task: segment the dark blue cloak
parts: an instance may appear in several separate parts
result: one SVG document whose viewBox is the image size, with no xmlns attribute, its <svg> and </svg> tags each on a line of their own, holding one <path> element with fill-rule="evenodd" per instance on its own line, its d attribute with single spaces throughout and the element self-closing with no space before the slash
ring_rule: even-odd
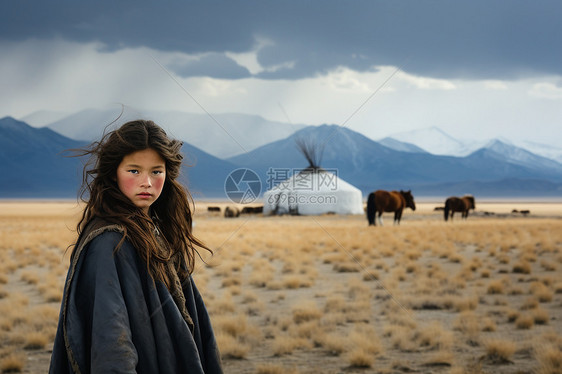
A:
<svg viewBox="0 0 562 374">
<path fill-rule="evenodd" d="M 126 239 L 118 252 L 114 249 L 124 236 L 118 226 L 106 226 L 90 232 L 80 240 L 73 254 L 65 286 L 58 327 L 53 348 L 49 372 L 53 374 L 80 373 L 144 373 L 148 374 L 205 373 L 222 373 L 220 357 L 208 314 L 202 298 L 190 276 L 182 285 L 188 311 L 194 326 L 189 326 L 179 310 L 166 286 L 161 282 L 154 282 L 147 270 L 145 262 L 138 256 L 135 248 Z"/>
</svg>

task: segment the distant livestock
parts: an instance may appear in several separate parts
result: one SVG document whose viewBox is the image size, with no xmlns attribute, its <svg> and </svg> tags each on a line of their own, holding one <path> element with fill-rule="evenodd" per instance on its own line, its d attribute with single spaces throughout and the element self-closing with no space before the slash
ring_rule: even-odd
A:
<svg viewBox="0 0 562 374">
<path fill-rule="evenodd" d="M 524 216 L 528 216 L 526 215 L 530 214 L 530 210 L 521 210 L 513 209 L 512 212 L 512 214 L 516 214 L 518 213 Z"/>
<path fill-rule="evenodd" d="M 445 202 L 444 215 L 444 220 L 447 221 L 449 217 L 449 212 L 451 221 L 455 212 L 462 212 L 462 219 L 467 219 L 470 209 L 475 209 L 475 198 L 471 195 L 466 195 L 461 198 L 457 197 L 451 197 L 447 198 Z"/>
<path fill-rule="evenodd" d="M 256 206 L 254 207 L 244 207 L 241 212 L 241 214 L 259 214 L 263 213 L 263 206 Z"/>
<path fill-rule="evenodd" d="M 208 206 L 207 208 L 208 212 L 219 212 L 221 211 L 220 207 L 216 206 Z"/>
<path fill-rule="evenodd" d="M 370 193 L 367 200 L 367 218 L 370 225 L 376 225 L 376 216 L 378 213 L 378 219 L 381 226 L 383 225 L 382 218 L 382 212 L 394 212 L 394 224 L 399 226 L 403 210 L 408 207 L 415 211 L 416 208 L 413 196 L 410 191 L 393 191 L 377 190 L 377 191 Z"/>
<path fill-rule="evenodd" d="M 239 217 L 240 213 L 240 211 L 239 209 L 235 207 L 227 206 L 225 209 L 224 213 L 224 217 L 227 218 L 232 218 Z"/>
</svg>

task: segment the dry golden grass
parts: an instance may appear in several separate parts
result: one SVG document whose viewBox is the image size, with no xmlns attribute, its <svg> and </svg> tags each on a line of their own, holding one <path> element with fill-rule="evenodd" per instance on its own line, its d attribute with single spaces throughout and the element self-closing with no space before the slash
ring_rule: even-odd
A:
<svg viewBox="0 0 562 374">
<path fill-rule="evenodd" d="M 541 325 L 548 324 L 549 322 L 549 315 L 548 311 L 540 307 L 535 309 L 531 310 L 531 314 L 533 318 L 535 324 Z"/>
<path fill-rule="evenodd" d="M 510 361 L 523 367 L 525 372 L 550 373 L 555 371 L 560 358 L 560 344 L 555 340 L 543 341 L 544 349 L 536 347 L 532 358 L 519 358 L 505 342 L 513 339 L 519 347 L 530 346 L 537 335 L 550 331 L 558 339 L 562 333 L 562 276 L 558 271 L 562 262 L 562 220 L 548 218 L 554 214 L 551 206 L 532 207 L 534 218 L 512 218 L 506 205 L 499 204 L 496 217 L 472 216 L 466 221 L 445 224 L 430 206 L 422 203 L 416 212 L 404 216 L 401 226 L 367 227 L 364 216 L 276 217 L 248 216 L 230 220 L 206 212 L 204 203 L 195 213 L 195 234 L 215 250 L 214 256 L 203 253 L 207 266 L 199 262 L 193 276 L 207 304 L 227 372 L 296 373 L 329 372 L 376 370 L 381 373 L 406 370 L 425 372 L 438 371 L 456 373 L 510 372 L 501 363 Z M 63 283 L 68 263 L 64 251 L 74 241 L 77 207 L 67 205 L 13 204 L 7 208 L 0 202 L 0 358 L 4 359 L 12 354 L 20 355 L 23 372 L 43 372 L 46 368 L 24 358 L 32 353 L 48 356 L 57 322 Z M 40 346 L 45 335 L 49 343 Z M 29 345 L 32 338 L 40 342 Z"/>
<path fill-rule="evenodd" d="M 533 295 L 537 298 L 539 302 L 544 303 L 552 301 L 554 293 L 554 292 L 542 283 L 538 282 L 533 282 L 530 286 L 530 290 Z"/>
<path fill-rule="evenodd" d="M 516 350 L 517 346 L 513 341 L 502 339 L 489 339 L 485 344 L 485 358 L 490 361 L 494 363 L 510 363 L 512 357 Z"/>
<path fill-rule="evenodd" d="M 532 315 L 528 314 L 523 314 L 518 317 L 515 321 L 515 326 L 519 329 L 531 329 L 533 326 L 535 321 Z"/>
<path fill-rule="evenodd" d="M 256 369 L 255 374 L 297 374 L 299 373 L 298 369 L 294 368 L 288 368 L 284 366 L 273 364 L 260 364 L 262 365 L 258 365 Z"/>
<path fill-rule="evenodd" d="M 486 317 L 481 320 L 482 331 L 487 332 L 491 332 L 496 331 L 497 327 L 497 326 L 494 320 L 488 317 Z"/>
<path fill-rule="evenodd" d="M 503 294 L 504 292 L 504 282 L 501 280 L 491 280 L 488 284 L 487 293 L 490 294 Z"/>
<path fill-rule="evenodd" d="M 562 372 L 562 350 L 559 348 L 551 346 L 546 346 L 541 349 L 535 354 L 538 362 L 538 366 L 536 370 L 536 374 L 556 374 Z"/>
<path fill-rule="evenodd" d="M 454 364 L 455 360 L 455 355 L 451 352 L 447 350 L 441 350 L 428 355 L 428 356 L 424 363 L 424 366 L 433 367 L 450 367 Z"/>
<path fill-rule="evenodd" d="M 361 346 L 357 346 L 352 349 L 347 355 L 347 361 L 351 367 L 362 368 L 367 368 L 372 367 L 375 361 L 374 356 Z"/>
<path fill-rule="evenodd" d="M 22 372 L 25 364 L 25 356 L 20 353 L 12 353 L 0 359 L 0 369 L 4 373 L 17 373 Z"/>
<path fill-rule="evenodd" d="M 314 320 L 320 319 L 323 313 L 318 306 L 313 301 L 307 301 L 295 306 L 294 306 L 292 311 L 293 321 L 297 324 Z"/>
<path fill-rule="evenodd" d="M 535 371 L 538 374 L 553 374 L 562 372 L 562 336 L 552 332 L 548 332 L 537 338 L 537 340 L 534 346 L 534 355 L 538 362 L 538 365 Z"/>
<path fill-rule="evenodd" d="M 287 335 L 277 335 L 273 341 L 272 348 L 272 353 L 276 356 L 280 356 L 292 354 L 295 350 L 300 349 L 312 348 L 312 343 L 308 340 L 304 338 L 294 337 Z"/>
<path fill-rule="evenodd" d="M 49 343 L 49 339 L 50 339 L 49 335 L 43 332 L 39 331 L 33 331 L 26 334 L 25 339 L 24 348 L 29 349 L 41 349 L 45 347 Z"/>
<path fill-rule="evenodd" d="M 516 321 L 519 317 L 520 316 L 520 312 L 517 310 L 513 309 L 509 309 L 506 313 L 507 319 L 507 321 L 511 323 Z"/>
<path fill-rule="evenodd" d="M 241 342 L 233 336 L 219 332 L 217 332 L 216 335 L 217 344 L 221 347 L 221 354 L 223 358 L 241 359 L 245 358 L 250 350 L 249 346 Z"/>
<path fill-rule="evenodd" d="M 475 313 L 471 311 L 465 311 L 460 314 L 457 318 L 454 323 L 454 328 L 459 331 L 466 336 L 466 341 L 470 344 L 477 345 L 479 341 L 480 332 L 482 331 L 479 320 Z"/>
<path fill-rule="evenodd" d="M 348 347 L 346 340 L 347 337 L 339 334 L 332 333 L 330 334 L 323 334 L 316 339 L 316 344 L 325 349 L 329 355 L 333 355 L 336 356 L 340 355 L 345 352 Z"/>
</svg>

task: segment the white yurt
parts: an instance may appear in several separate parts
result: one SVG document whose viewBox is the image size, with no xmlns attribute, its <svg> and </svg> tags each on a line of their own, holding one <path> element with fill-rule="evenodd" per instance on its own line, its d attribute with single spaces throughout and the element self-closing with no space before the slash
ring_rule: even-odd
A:
<svg viewBox="0 0 562 374">
<path fill-rule="evenodd" d="M 264 201 L 263 214 L 268 215 L 278 214 L 305 215 L 317 215 L 330 213 L 341 214 L 364 214 L 361 191 L 337 176 L 337 170 L 326 170 L 318 166 L 318 155 L 316 147 L 307 145 L 304 141 L 297 140 L 298 147 L 309 162 L 309 167 L 301 170 L 264 193 L 263 197 Z"/>
<path fill-rule="evenodd" d="M 317 215 L 329 213 L 342 214 L 363 214 L 362 194 L 359 189 L 346 182 L 333 173 L 322 169 L 307 169 L 303 170 L 264 193 L 264 202 L 263 215 L 281 214 L 306 215 Z"/>
</svg>

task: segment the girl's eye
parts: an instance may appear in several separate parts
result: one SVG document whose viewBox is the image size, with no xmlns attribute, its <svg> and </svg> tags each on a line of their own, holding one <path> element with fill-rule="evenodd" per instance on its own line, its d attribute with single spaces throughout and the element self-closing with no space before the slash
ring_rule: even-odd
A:
<svg viewBox="0 0 562 374">
<path fill-rule="evenodd" d="M 157 170 L 152 172 L 156 175 L 160 175 L 164 172 L 162 171 Z"/>
<path fill-rule="evenodd" d="M 134 169 L 132 169 L 130 170 L 127 171 L 133 174 L 138 174 L 138 170 Z"/>
</svg>

